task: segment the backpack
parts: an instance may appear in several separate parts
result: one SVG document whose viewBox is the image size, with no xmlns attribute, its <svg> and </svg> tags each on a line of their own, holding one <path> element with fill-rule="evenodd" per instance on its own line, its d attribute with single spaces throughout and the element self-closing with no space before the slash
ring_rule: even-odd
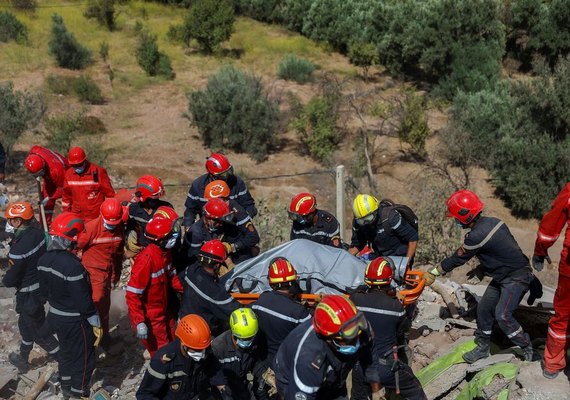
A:
<svg viewBox="0 0 570 400">
<path fill-rule="evenodd" d="M 394 210 L 398 212 L 417 232 L 419 228 L 419 221 L 418 217 L 415 213 L 409 206 L 401 204 L 397 204 L 389 199 L 383 199 L 380 201 L 381 211 L 381 215 L 380 215 L 383 227 L 385 232 L 389 233 L 392 229 L 388 222 L 388 220 Z"/>
</svg>

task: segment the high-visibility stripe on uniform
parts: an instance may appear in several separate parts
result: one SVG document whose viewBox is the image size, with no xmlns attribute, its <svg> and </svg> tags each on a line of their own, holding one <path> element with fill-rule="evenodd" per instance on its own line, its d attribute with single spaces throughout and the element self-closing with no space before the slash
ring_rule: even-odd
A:
<svg viewBox="0 0 570 400">
<path fill-rule="evenodd" d="M 67 184 L 70 186 L 83 186 L 99 184 L 99 182 L 96 182 L 92 180 L 88 180 L 90 181 L 67 181 Z"/>
<path fill-rule="evenodd" d="M 48 312 L 53 313 L 51 314 L 61 315 L 59 316 L 73 317 L 80 316 L 81 314 L 77 312 L 68 312 L 60 310 L 50 305 Z"/>
<path fill-rule="evenodd" d="M 320 389 L 320 386 L 309 386 L 303 383 L 298 375 L 296 366 L 298 362 L 299 356 L 301 352 L 302 347 L 308 336 L 313 330 L 312 324 L 310 325 L 302 337 L 298 346 L 295 354 L 293 367 L 294 373 L 294 381 L 298 388 L 302 391 L 310 394 L 315 393 Z"/>
<path fill-rule="evenodd" d="M 552 328 L 549 327 L 548 330 L 548 334 L 555 338 L 556 339 L 570 339 L 570 335 L 558 334 L 553 331 Z"/>
<path fill-rule="evenodd" d="M 210 302 L 214 304 L 220 305 L 227 304 L 233 301 L 233 300 L 232 296 L 225 300 L 216 300 L 210 297 L 203 292 L 186 276 L 184 279 L 189 285 L 191 287 L 196 291 L 198 295 Z"/>
<path fill-rule="evenodd" d="M 37 246 L 28 252 L 23 254 L 16 254 L 10 253 L 9 252 L 8 257 L 15 260 L 18 259 L 23 259 L 28 257 L 37 252 L 45 243 L 45 239 L 43 239 Z"/>
<path fill-rule="evenodd" d="M 84 275 L 82 274 L 74 276 L 66 276 L 61 273 L 61 272 L 57 271 L 50 267 L 38 266 L 37 269 L 41 271 L 48 272 L 66 281 L 78 281 L 82 279 L 83 279 Z"/>
<path fill-rule="evenodd" d="M 307 315 L 305 318 L 301 319 L 296 319 L 286 315 L 279 313 L 275 311 L 259 305 L 252 305 L 252 307 L 251 308 L 271 315 L 283 320 L 294 323 L 299 324 L 306 321 L 311 318 L 311 315 Z"/>
<path fill-rule="evenodd" d="M 25 287 L 22 288 L 17 291 L 19 292 L 31 292 L 36 290 L 39 289 L 40 286 L 39 283 L 35 283 L 35 284 Z"/>
<path fill-rule="evenodd" d="M 153 278 L 154 279 L 159 277 L 165 273 L 165 269 L 163 268 L 155 272 L 151 273 L 151 278 Z"/>
<path fill-rule="evenodd" d="M 494 235 L 504 223 L 503 221 L 499 221 L 497 224 L 487 235 L 480 243 L 473 245 L 469 245 L 463 244 L 463 248 L 466 250 L 474 250 L 483 247 Z"/>
<path fill-rule="evenodd" d="M 406 314 L 405 310 L 400 312 L 396 311 L 393 311 L 381 309 L 367 307 L 357 306 L 357 309 L 363 312 L 368 312 L 378 314 L 394 316 L 400 317 Z"/>
<path fill-rule="evenodd" d="M 127 286 L 125 290 L 136 294 L 143 294 L 145 290 L 146 289 L 141 289 L 130 286 Z"/>
<path fill-rule="evenodd" d="M 109 243 L 118 242 L 122 240 L 122 238 L 120 237 L 97 237 L 91 242 L 94 244 L 98 244 Z"/>
<path fill-rule="evenodd" d="M 239 362 L 241 359 L 238 357 L 234 356 L 229 358 L 218 359 L 218 361 L 222 364 L 229 363 L 237 361 Z"/>
<path fill-rule="evenodd" d="M 545 234 L 539 231 L 538 231 L 537 235 L 540 240 L 552 242 L 556 241 L 558 239 L 559 235 L 552 236 L 548 235 Z"/>
</svg>

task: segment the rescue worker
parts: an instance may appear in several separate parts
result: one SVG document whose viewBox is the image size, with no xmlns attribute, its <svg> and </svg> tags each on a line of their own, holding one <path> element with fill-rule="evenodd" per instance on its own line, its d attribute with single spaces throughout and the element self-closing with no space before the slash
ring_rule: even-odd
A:
<svg viewBox="0 0 570 400">
<path fill-rule="evenodd" d="M 346 379 L 348 374 L 358 360 L 368 374 L 372 360 L 369 325 L 364 316 L 349 299 L 338 295 L 327 295 L 316 307 L 312 321 L 306 321 L 290 333 L 280 347 L 275 359 L 274 368 L 278 393 L 283 400 L 314 399 L 347 399 Z"/>
<path fill-rule="evenodd" d="M 85 223 L 99 217 L 100 207 L 105 198 L 114 197 L 115 193 L 107 173 L 106 169 L 88 160 L 85 151 L 80 147 L 74 147 L 70 149 L 68 156 L 68 161 L 70 168 L 66 171 L 63 185 L 62 204 L 63 211 L 70 211 L 78 215 Z"/>
<path fill-rule="evenodd" d="M 317 209 L 317 202 L 315 196 L 309 193 L 302 192 L 292 198 L 288 211 L 289 219 L 293 220 L 290 236 L 290 240 L 302 238 L 318 243 L 335 247 L 341 247 L 342 243 L 340 237 L 340 225 L 336 218 L 328 212 L 323 210 Z"/>
<path fill-rule="evenodd" d="M 366 194 L 358 194 L 353 201 L 353 213 L 354 217 L 352 225 L 352 237 L 349 252 L 354 255 L 361 251 L 365 246 L 369 245 L 374 251 L 372 258 L 380 256 L 399 256 L 408 258 L 408 266 L 412 265 L 416 249 L 419 236 L 417 230 L 403 217 L 401 213 L 394 209 L 388 213 L 383 212 L 383 207 L 378 199 L 373 196 Z"/>
<path fill-rule="evenodd" d="M 262 342 L 258 340 L 257 335 L 259 328 L 255 313 L 249 308 L 239 308 L 232 312 L 229 319 L 230 329 L 215 338 L 212 343 L 212 352 L 217 359 L 227 380 L 227 384 L 230 388 L 235 400 L 249 400 L 253 398 L 267 400 L 269 396 L 265 390 L 265 382 L 262 376 L 266 369 L 262 362 L 265 358 L 265 349 Z M 250 372 L 253 377 L 253 384 L 251 390 L 248 386 L 247 376 Z"/>
<path fill-rule="evenodd" d="M 197 314 L 203 317 L 208 324 L 213 335 L 216 336 L 224 331 L 229 317 L 234 310 L 240 307 L 239 303 L 230 296 L 223 285 L 218 279 L 218 271 L 227 257 L 226 251 L 222 242 L 216 238 L 203 244 L 198 255 L 198 261 L 188 267 L 184 278 L 185 286 L 180 313 L 181 318 L 189 314 Z"/>
<path fill-rule="evenodd" d="M 198 252 L 204 242 L 214 239 L 220 239 L 224 244 L 230 263 L 235 264 L 244 261 L 259 254 L 259 249 L 258 244 L 260 240 L 257 230 L 250 221 L 240 225 L 236 225 L 236 214 L 235 210 L 231 210 L 228 204 L 223 200 L 219 198 L 215 198 L 208 201 L 203 209 L 203 214 L 202 218 L 194 223 L 186 233 L 185 238 L 188 249 L 188 259 L 189 263 L 194 263 L 196 259 Z"/>
<path fill-rule="evenodd" d="M 56 333 L 60 344 L 59 359 L 59 372 L 64 398 L 88 398 L 90 393 L 90 381 L 95 365 L 95 347 L 99 344 L 103 334 L 100 319 L 92 299 L 91 287 L 88 274 L 78 258 L 72 251 L 76 247 L 78 235 L 84 228 L 83 222 L 76 214 L 65 212 L 54 218 L 49 232 L 51 239 L 47 252 L 38 260 L 39 281 L 42 292 L 47 295 L 49 306 L 47 319 L 50 326 Z"/>
<path fill-rule="evenodd" d="M 44 232 L 34 217 L 34 210 L 29 202 L 18 202 L 9 204 L 5 212 L 6 222 L 6 232 L 15 234 L 10 244 L 10 250 L 8 254 L 8 269 L 4 275 L 0 286 L 16 288 L 16 311 L 19 315 L 18 326 L 22 340 L 20 344 L 19 352 L 11 352 L 8 357 L 9 361 L 22 372 L 26 372 L 32 365 L 27 360 L 35 342 L 41 346 L 52 358 L 57 359 L 59 348 L 58 342 L 48 329 L 44 329 L 45 319 L 45 297 L 41 295 L 37 267 L 38 260 L 46 251 L 46 240 Z"/>
<path fill-rule="evenodd" d="M 376 376 L 375 380 L 384 388 L 394 391 L 399 388 L 401 398 L 412 400 L 428 400 L 420 383 L 409 366 L 399 360 L 397 356 L 398 349 L 405 346 L 405 333 L 409 328 L 410 324 L 402 303 L 397 299 L 395 291 L 391 285 L 393 278 L 394 266 L 390 258 L 378 257 L 369 263 L 366 267 L 364 281 L 368 288 L 365 293 L 356 293 L 349 296 L 359 311 L 363 312 L 371 326 L 374 333 L 373 344 L 374 363 Z M 352 379 L 353 381 L 351 399 L 358 400 L 365 400 L 371 398 L 371 388 L 365 383 L 362 369 L 357 365 L 353 371 Z"/>
<path fill-rule="evenodd" d="M 206 166 L 207 173 L 196 178 L 191 185 L 185 203 L 184 226 L 188 228 L 195 222 L 197 214 L 198 216 L 207 201 L 203 196 L 207 184 L 215 180 L 222 180 L 226 182 L 230 189 L 230 194 L 229 198 L 237 201 L 247 212 L 253 219 L 257 214 L 257 210 L 255 206 L 255 202 L 248 190 L 243 180 L 238 176 L 234 174 L 233 168 L 226 156 L 220 153 L 212 153 L 206 160 L 205 168 Z"/>
<path fill-rule="evenodd" d="M 127 254 L 132 257 L 138 253 L 142 248 L 149 244 L 144 234 L 146 225 L 150 220 L 158 208 L 162 206 L 173 208 L 172 204 L 160 199 L 165 193 L 164 186 L 160 178 L 152 175 L 143 175 L 136 181 L 135 196 L 138 201 L 128 205 L 129 209 L 127 228 L 128 239 L 127 242 L 127 250 L 131 253 Z"/>
<path fill-rule="evenodd" d="M 171 287 L 179 293 L 183 293 L 183 288 L 172 265 L 172 256 L 170 250 L 176 241 L 176 237 L 173 234 L 174 221 L 161 215 L 157 215 L 148 222 L 145 229 L 145 236 L 151 242 L 135 258 L 126 292 L 126 300 L 132 325 L 136 331 L 136 337 L 140 339 L 151 356 L 160 348 L 173 340 L 175 313 L 169 301 L 169 288 Z"/>
<path fill-rule="evenodd" d="M 102 203 L 99 217 L 85 224 L 85 231 L 79 234 L 77 249 L 82 253 L 81 262 L 89 274 L 92 291 L 92 298 L 101 319 L 104 337 L 109 333 L 109 313 L 111 302 L 111 290 L 112 284 L 116 284 L 120 278 L 123 255 L 124 229 L 123 222 L 123 208 L 120 202 L 114 198 L 109 198 Z"/>
<path fill-rule="evenodd" d="M 51 222 L 56 202 L 56 200 L 62 198 L 63 185 L 66 171 L 68 167 L 67 159 L 62 155 L 52 150 L 36 145 L 31 148 L 29 155 L 28 155 L 24 163 L 26 169 L 34 176 L 43 178 L 43 182 L 41 192 L 42 197 L 40 200 L 44 207 L 46 218 L 48 226 Z"/>
<path fill-rule="evenodd" d="M 551 379 L 556 378 L 560 372 L 566 368 L 566 355 L 570 345 L 570 333 L 569 328 L 570 310 L 570 207 L 570 182 L 562 189 L 554 200 L 551 208 L 543 217 L 539 226 L 532 260 L 535 270 L 542 271 L 545 259 L 550 263 L 550 259 L 548 255 L 548 249 L 556 242 L 565 224 L 566 226 L 565 238 L 560 258 L 558 283 L 554 298 L 554 316 L 550 318 L 542 367 L 544 377 Z"/>
<path fill-rule="evenodd" d="M 424 275 L 427 285 L 431 285 L 437 277 L 443 275 L 464 264 L 475 256 L 481 264 L 481 272 L 492 279 L 477 307 L 477 329 L 475 333 L 477 347 L 463 355 L 463 359 L 469 363 L 488 357 L 493 325 L 495 319 L 500 328 L 511 341 L 522 349 L 526 361 L 532 361 L 533 351 L 530 339 L 513 315 L 529 285 L 532 278 L 532 274 L 528 258 L 525 256 L 505 223 L 497 218 L 482 215 L 484 204 L 474 192 L 464 189 L 455 192 L 446 201 L 448 216 L 454 218 L 457 225 L 468 230 L 464 237 L 463 243 L 454 253 Z"/>
<path fill-rule="evenodd" d="M 211 340 L 211 333 L 206 322 L 198 315 L 190 314 L 181 319 L 176 328 L 174 341 L 160 348 L 152 358 L 136 393 L 136 400 L 180 400 L 210 398 L 213 393 L 212 387 L 216 387 L 223 400 L 232 400 L 231 390 L 226 385 L 226 380 L 217 360 L 210 350 Z"/>
<path fill-rule="evenodd" d="M 256 313 L 260 328 L 267 345 L 267 365 L 271 367 L 280 345 L 292 330 L 312 318 L 306 307 L 296 300 L 296 296 L 301 293 L 298 283 L 297 274 L 293 265 L 285 257 L 278 257 L 271 260 L 269 264 L 267 279 L 272 290 L 263 292 L 251 307 Z"/>
</svg>

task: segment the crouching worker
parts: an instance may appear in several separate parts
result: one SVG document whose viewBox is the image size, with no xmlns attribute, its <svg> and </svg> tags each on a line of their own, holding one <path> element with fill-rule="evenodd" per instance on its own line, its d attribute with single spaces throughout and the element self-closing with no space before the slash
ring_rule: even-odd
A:
<svg viewBox="0 0 570 400">
<path fill-rule="evenodd" d="M 175 332 L 175 340 L 159 349 L 152 358 L 136 394 L 136 400 L 154 400 L 158 399 L 171 400 L 176 400 L 216 398 L 217 391 L 221 396 L 222 400 L 231 400 L 232 396 L 217 360 L 213 355 L 210 349 L 211 341 L 211 333 L 207 323 L 201 316 L 190 314 L 180 320 Z"/>
</svg>

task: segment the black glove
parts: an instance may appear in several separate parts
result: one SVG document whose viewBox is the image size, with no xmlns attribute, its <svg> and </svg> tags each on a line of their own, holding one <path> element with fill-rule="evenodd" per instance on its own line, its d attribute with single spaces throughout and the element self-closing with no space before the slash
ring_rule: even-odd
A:
<svg viewBox="0 0 570 400">
<path fill-rule="evenodd" d="M 229 386 L 225 384 L 224 388 L 219 390 L 222 400 L 233 400 L 232 392 Z"/>
<path fill-rule="evenodd" d="M 468 283 L 471 284 L 477 284 L 483 280 L 485 275 L 483 271 L 481 270 L 479 266 L 467 272 L 466 276 L 468 279 Z"/>
<path fill-rule="evenodd" d="M 532 265 L 534 269 L 538 272 L 540 272 L 543 268 L 545 259 L 550 264 L 551 264 L 551 260 L 549 256 L 548 255 L 544 256 L 533 255 L 532 260 Z"/>
<path fill-rule="evenodd" d="M 543 289 L 542 285 L 540 281 L 534 274 L 529 284 L 529 296 L 527 300 L 527 305 L 532 306 L 536 299 L 540 299 L 542 297 L 543 293 Z"/>
</svg>

